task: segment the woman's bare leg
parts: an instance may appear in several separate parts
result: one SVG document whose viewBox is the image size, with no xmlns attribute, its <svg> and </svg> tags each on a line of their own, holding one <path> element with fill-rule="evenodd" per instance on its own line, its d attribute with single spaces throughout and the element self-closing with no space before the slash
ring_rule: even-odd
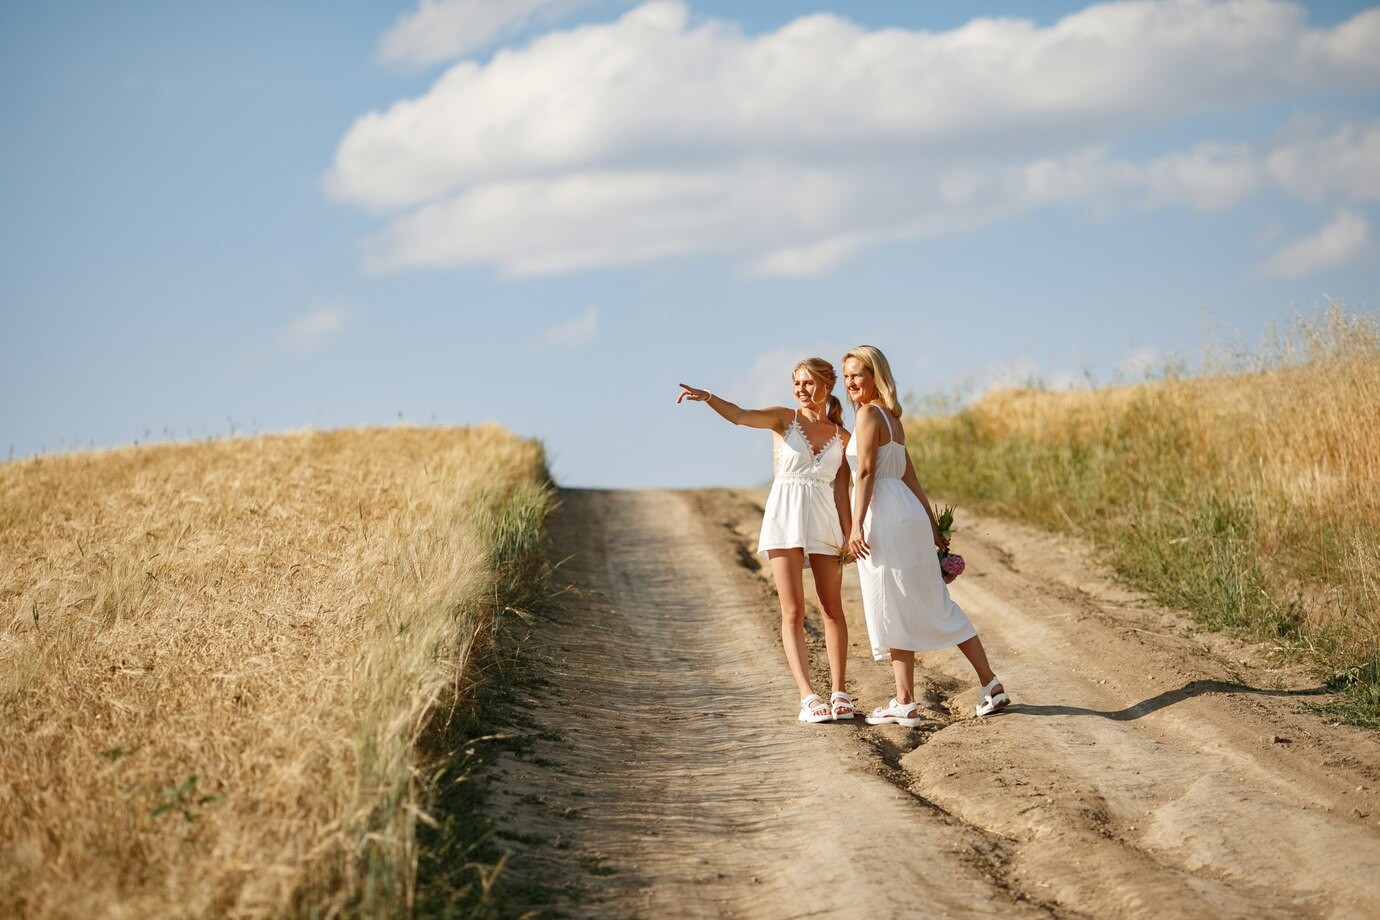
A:
<svg viewBox="0 0 1380 920">
<path fill-rule="evenodd" d="M 890 650 L 893 674 L 895 681 L 897 702 L 903 704 L 911 704 L 915 702 L 914 687 L 914 669 L 916 652 L 912 651 L 892 648 Z"/>
<path fill-rule="evenodd" d="M 981 686 L 985 686 L 996 676 L 991 668 L 979 637 L 975 636 L 957 645 L 959 649 L 967 659 L 974 669 Z M 1004 689 L 1000 683 L 993 689 L 994 693 Z"/>
<path fill-rule="evenodd" d="M 846 691 L 846 672 L 848 648 L 848 630 L 841 596 L 842 564 L 835 555 L 811 554 L 810 559 L 811 569 L 822 612 L 826 646 L 831 676 L 831 690 L 835 692 Z"/>
<path fill-rule="evenodd" d="M 768 554 L 782 612 L 781 638 L 789 668 L 798 688 L 798 696 L 803 699 L 814 692 L 810 681 L 807 649 L 805 644 L 803 571 L 804 553 L 801 549 L 771 550 Z"/>
</svg>

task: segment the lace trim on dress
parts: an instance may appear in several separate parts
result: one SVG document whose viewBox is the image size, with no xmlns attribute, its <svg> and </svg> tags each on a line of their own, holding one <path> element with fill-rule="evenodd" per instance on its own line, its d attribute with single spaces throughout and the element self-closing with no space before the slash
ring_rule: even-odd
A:
<svg viewBox="0 0 1380 920">
<path fill-rule="evenodd" d="M 798 417 L 794 417 L 788 428 L 788 433 L 791 428 L 798 432 L 807 449 L 813 461 L 817 463 L 833 444 L 840 439 L 839 427 L 835 424 L 835 430 L 832 436 L 822 445 L 818 451 L 814 450 L 807 435 L 799 422 Z"/>
</svg>

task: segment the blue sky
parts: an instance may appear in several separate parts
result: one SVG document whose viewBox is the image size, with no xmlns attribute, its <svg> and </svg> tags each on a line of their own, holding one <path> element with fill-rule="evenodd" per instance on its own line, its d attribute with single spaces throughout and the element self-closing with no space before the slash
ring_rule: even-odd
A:
<svg viewBox="0 0 1380 920">
<path fill-rule="evenodd" d="M 902 390 L 918 396 L 1037 381 L 1054 388 L 1135 380 L 1175 362 L 1197 363 L 1208 343 L 1255 345 L 1269 328 L 1337 300 L 1354 312 L 1376 313 L 1380 289 L 1380 6 L 1362 3 L 1209 2 L 729 3 L 436 0 L 423 1 L 0 4 L 0 458 L 168 440 L 363 425 L 498 422 L 546 444 L 558 482 L 575 486 L 759 485 L 769 477 L 770 439 L 673 400 L 681 379 L 747 405 L 788 404 L 794 360 L 872 342 L 890 355 Z"/>
</svg>

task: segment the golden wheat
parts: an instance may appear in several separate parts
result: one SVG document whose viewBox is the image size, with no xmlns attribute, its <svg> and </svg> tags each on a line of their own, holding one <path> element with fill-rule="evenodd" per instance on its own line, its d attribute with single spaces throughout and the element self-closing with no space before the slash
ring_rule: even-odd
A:
<svg viewBox="0 0 1380 920">
<path fill-rule="evenodd" d="M 1323 649 L 1328 668 L 1375 670 L 1380 646 L 1380 381 L 1380 326 L 1375 317 L 1334 308 L 1313 319 L 1301 318 L 1245 367 L 1198 377 L 1169 379 L 1094 391 L 1049 392 L 1023 390 L 991 393 L 953 418 L 924 418 L 912 427 L 911 448 L 939 494 L 1090 535 L 1106 549 L 1124 571 L 1138 573 L 1155 592 L 1186 604 L 1227 585 L 1225 605 L 1236 607 L 1225 623 L 1261 614 L 1273 618 L 1271 628 Z M 1210 555 L 1229 565 L 1229 572 L 1195 564 Z M 1193 568 L 1199 581 L 1175 575 Z"/>
<path fill-rule="evenodd" d="M 0 914 L 30 917 L 275 917 L 299 912 L 330 917 L 350 908 L 404 909 L 415 865 L 412 828 L 422 813 L 414 745 L 434 704 L 455 684 L 492 583 L 483 536 L 471 532 L 471 506 L 545 477 L 540 447 L 492 425 L 466 429 L 375 429 L 127 449 L 32 459 L 0 466 L 0 764 Z"/>
</svg>

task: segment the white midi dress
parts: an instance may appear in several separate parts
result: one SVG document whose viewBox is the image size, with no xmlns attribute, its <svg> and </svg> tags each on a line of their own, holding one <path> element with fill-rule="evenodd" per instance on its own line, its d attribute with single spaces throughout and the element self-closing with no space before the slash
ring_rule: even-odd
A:
<svg viewBox="0 0 1380 920">
<path fill-rule="evenodd" d="M 838 554 L 843 544 L 843 535 L 833 491 L 833 484 L 843 459 L 842 439 L 838 429 L 817 454 L 813 451 L 796 415 L 778 442 L 775 473 L 765 507 L 758 548 L 759 555 L 775 549 L 802 548 L 808 554 Z"/>
<path fill-rule="evenodd" d="M 885 419 L 890 439 L 877 450 L 874 492 L 864 518 L 864 537 L 871 549 L 867 558 L 857 560 L 865 620 L 875 661 L 890 660 L 892 648 L 922 652 L 948 648 L 977 635 L 963 610 L 952 600 L 941 576 L 930 520 L 920 500 L 902 479 L 906 468 L 906 448 L 898 439 L 891 414 L 877 407 Z M 848 445 L 847 456 L 857 469 L 857 437 Z"/>
</svg>

